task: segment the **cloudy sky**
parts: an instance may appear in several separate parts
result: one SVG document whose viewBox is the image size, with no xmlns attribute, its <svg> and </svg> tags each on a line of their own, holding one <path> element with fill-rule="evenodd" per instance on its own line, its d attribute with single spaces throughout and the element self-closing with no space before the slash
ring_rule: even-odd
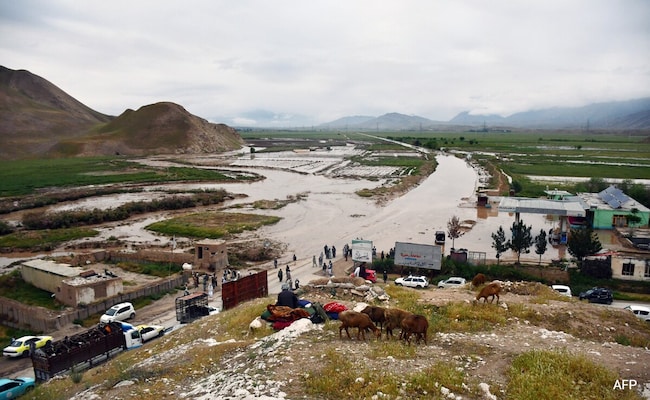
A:
<svg viewBox="0 0 650 400">
<path fill-rule="evenodd" d="M 460 112 L 507 115 L 524 110 L 561 106 L 579 106 L 596 102 L 626 100 L 650 96 L 650 1 L 646 0 L 393 0 L 187 0 L 183 1 L 115 0 L 0 0 L 0 65 L 13 69 L 25 69 L 46 79 L 95 110 L 112 115 L 160 101 L 176 102 L 192 113 L 212 121 L 240 125 L 270 125 L 261 118 L 274 118 L 276 125 L 317 124 L 352 115 L 378 116 L 392 111 L 446 122 Z"/>
</svg>

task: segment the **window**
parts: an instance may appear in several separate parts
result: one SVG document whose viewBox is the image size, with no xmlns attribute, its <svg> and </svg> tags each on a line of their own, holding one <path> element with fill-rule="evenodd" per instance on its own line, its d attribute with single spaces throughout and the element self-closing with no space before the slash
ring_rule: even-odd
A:
<svg viewBox="0 0 650 400">
<path fill-rule="evenodd" d="M 627 226 L 627 220 L 626 216 L 620 215 L 615 215 L 613 218 L 613 226 L 618 227 L 623 227 Z"/>
<path fill-rule="evenodd" d="M 650 278 L 650 260 L 646 260 L 645 270 L 644 273 L 644 277 L 646 278 Z"/>
<path fill-rule="evenodd" d="M 634 269 L 635 265 L 633 263 L 629 262 L 630 263 L 624 263 L 622 267 L 622 275 L 627 276 L 633 276 L 634 274 Z"/>
</svg>

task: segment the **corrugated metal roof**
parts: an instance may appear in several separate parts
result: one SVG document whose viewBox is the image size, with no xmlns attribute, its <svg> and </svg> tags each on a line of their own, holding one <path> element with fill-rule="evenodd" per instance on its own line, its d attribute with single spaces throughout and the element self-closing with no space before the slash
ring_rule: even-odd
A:
<svg viewBox="0 0 650 400">
<path fill-rule="evenodd" d="M 52 273 L 56 275 L 68 277 L 75 277 L 79 275 L 83 270 L 82 268 L 72 267 L 68 264 L 61 264 L 50 260 L 36 259 L 23 262 L 22 265 L 36 269 Z"/>
<path fill-rule="evenodd" d="M 580 201 L 566 201 L 542 199 L 523 198 L 511 197 L 503 197 L 498 207 L 499 211 L 536 214 L 546 214 L 566 216 L 584 217 L 586 214 L 585 209 Z"/>
</svg>

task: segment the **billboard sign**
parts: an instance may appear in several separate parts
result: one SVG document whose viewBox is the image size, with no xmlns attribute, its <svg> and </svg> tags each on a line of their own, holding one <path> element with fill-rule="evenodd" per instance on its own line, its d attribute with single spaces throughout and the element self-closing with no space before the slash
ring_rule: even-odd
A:
<svg viewBox="0 0 650 400">
<path fill-rule="evenodd" d="M 352 256 L 352 260 L 358 262 L 372 262 L 372 256 L 373 242 L 369 240 L 362 240 L 358 239 L 351 241 Z"/>
<path fill-rule="evenodd" d="M 395 265 L 410 267 L 441 270 L 442 253 L 441 246 L 410 243 L 396 242 L 395 247 Z"/>
</svg>

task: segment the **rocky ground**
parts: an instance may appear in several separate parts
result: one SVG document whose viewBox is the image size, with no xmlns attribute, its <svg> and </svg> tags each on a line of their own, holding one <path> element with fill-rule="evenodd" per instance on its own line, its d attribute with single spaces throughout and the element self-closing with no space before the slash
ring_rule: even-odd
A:
<svg viewBox="0 0 650 400">
<path fill-rule="evenodd" d="M 361 342 L 338 337 L 338 320 L 319 325 L 301 319 L 288 328 L 274 333 L 264 330 L 242 340 L 222 340 L 217 333 L 218 316 L 206 317 L 158 341 L 162 347 L 168 348 L 164 341 L 180 342 L 180 335 L 189 336 L 200 332 L 192 344 L 178 344 L 164 351 L 148 349 L 146 356 L 133 366 L 131 375 L 109 389 L 102 385 L 94 386 L 78 394 L 74 399 L 124 398 L 269 399 L 311 398 L 305 393 L 304 381 L 319 374 L 322 359 L 332 352 L 343 356 L 353 364 L 375 371 L 388 371 L 393 376 L 399 377 L 440 364 L 451 365 L 466 376 L 464 386 L 455 389 L 440 386 L 440 393 L 423 393 L 417 398 L 480 399 L 504 398 L 508 370 L 514 357 L 531 349 L 552 350 L 583 356 L 613 371 L 622 378 L 635 380 L 646 387 L 645 397 L 650 399 L 650 349 L 616 343 L 618 337 L 641 336 L 650 341 L 650 329 L 639 330 L 639 322 L 623 310 L 557 297 L 539 296 L 546 288 L 534 283 L 504 283 L 507 289 L 499 305 L 475 305 L 496 310 L 518 310 L 525 306 L 531 319 L 510 316 L 505 323 L 497 323 L 489 329 L 473 332 L 458 331 L 430 332 L 427 344 L 412 344 L 413 352 L 385 338 Z M 352 308 L 367 299 L 351 290 L 338 289 L 334 295 L 330 289 L 317 287 L 327 282 L 325 277 L 303 287 L 301 297 L 316 302 L 338 301 Z M 436 307 L 472 301 L 476 293 L 468 289 L 439 289 L 432 287 L 417 292 L 421 304 Z M 191 349 L 208 352 L 216 346 L 233 347 L 218 359 L 208 361 L 207 365 L 187 356 Z M 151 318 L 165 318 L 170 299 L 164 299 L 141 313 Z M 136 371 L 163 368 L 176 372 L 164 376 L 141 378 Z M 340 260 L 334 266 L 339 276 L 346 276 L 350 264 Z M 353 384 L 362 385 L 367 384 L 361 374 Z M 397 349 L 397 353 L 377 351 L 386 347 Z M 386 398 L 380 392 L 372 398 Z M 385 288 L 380 281 L 375 287 Z M 400 306 L 389 300 L 390 306 Z M 414 398 L 406 393 L 402 398 Z"/>
</svg>

